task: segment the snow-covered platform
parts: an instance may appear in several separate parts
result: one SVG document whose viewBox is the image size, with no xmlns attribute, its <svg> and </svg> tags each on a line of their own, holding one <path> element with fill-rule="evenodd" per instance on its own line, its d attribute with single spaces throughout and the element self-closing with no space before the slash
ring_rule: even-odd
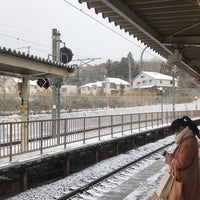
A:
<svg viewBox="0 0 200 200">
<path fill-rule="evenodd" d="M 151 194 L 158 184 L 160 179 L 166 168 L 167 167 L 164 161 L 164 159 L 159 159 L 151 165 L 140 171 L 133 177 L 123 183 L 118 187 L 113 189 L 109 192 L 104 194 L 105 195 L 97 199 L 99 200 L 146 200 L 148 196 L 152 195 Z"/>
<path fill-rule="evenodd" d="M 152 195 L 158 185 L 161 178 L 165 171 L 168 167 L 163 158 L 161 156 L 157 161 L 152 163 L 152 164 L 141 170 L 139 170 L 137 174 L 136 174 L 128 180 L 119 185 L 119 187 L 112 189 L 110 192 L 106 193 L 97 200 L 147 200 L 148 197 Z M 199 149 L 199 164 L 200 162 L 200 148 Z M 200 142 L 199 145 L 200 146 Z"/>
</svg>

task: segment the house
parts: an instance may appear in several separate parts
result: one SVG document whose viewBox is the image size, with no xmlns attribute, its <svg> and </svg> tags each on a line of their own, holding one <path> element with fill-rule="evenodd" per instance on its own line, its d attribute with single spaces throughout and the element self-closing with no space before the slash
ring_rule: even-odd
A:
<svg viewBox="0 0 200 200">
<path fill-rule="evenodd" d="M 37 83 L 37 81 L 29 81 L 29 92 L 31 95 L 40 94 L 45 91 L 47 90 L 51 91 L 51 89 L 50 88 L 46 89 L 44 87 L 40 87 Z"/>
<path fill-rule="evenodd" d="M 127 91 L 129 89 L 130 85 L 128 82 L 118 78 L 106 78 L 102 81 L 103 83 L 103 85 L 104 93 L 109 96 L 114 95 L 121 94 L 122 90 Z"/>
<path fill-rule="evenodd" d="M 100 81 L 98 81 L 94 83 L 90 83 L 80 86 L 79 89 L 81 95 L 93 95 L 100 96 L 104 94 L 103 91 L 103 83 Z"/>
<path fill-rule="evenodd" d="M 96 83 L 90 83 L 83 85 L 79 87 L 80 93 L 82 95 L 94 95 L 98 96 L 105 95 L 109 96 L 114 95 L 118 95 L 122 93 L 122 89 L 124 93 L 125 92 L 129 89 L 130 85 L 128 82 L 118 78 L 105 78 L 104 80 L 95 82 Z"/>
<path fill-rule="evenodd" d="M 73 95 L 77 95 L 78 91 L 77 85 L 62 85 L 60 91 L 61 95 L 67 95 L 65 96 Z"/>
<path fill-rule="evenodd" d="M 153 93 L 158 94 L 160 89 L 162 88 L 162 89 L 166 94 L 170 94 L 172 92 L 173 86 L 173 77 L 163 74 L 156 72 L 141 71 L 133 80 L 132 85 L 133 90 L 134 89 L 143 90 L 147 90 L 152 92 Z M 174 79 L 174 87 L 177 88 L 178 86 L 178 81 L 175 77 Z"/>
<path fill-rule="evenodd" d="M 17 94 L 18 92 L 18 90 L 16 82 L 13 78 L 9 77 L 8 77 L 4 79 L 4 83 L 2 84 L 0 88 L 1 93 L 10 94 Z"/>
</svg>

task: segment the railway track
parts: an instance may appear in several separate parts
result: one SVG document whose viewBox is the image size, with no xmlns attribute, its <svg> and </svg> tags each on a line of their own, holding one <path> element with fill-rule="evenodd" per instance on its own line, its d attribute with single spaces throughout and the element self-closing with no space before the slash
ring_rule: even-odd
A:
<svg viewBox="0 0 200 200">
<path fill-rule="evenodd" d="M 141 168 L 141 167 L 146 165 L 145 163 L 149 162 L 151 158 L 155 160 L 155 157 L 158 157 L 164 149 L 168 148 L 173 145 L 174 142 L 171 142 L 167 144 L 143 155 L 124 165 L 119 167 L 104 175 L 100 177 L 90 180 L 82 186 L 78 188 L 71 188 L 71 191 L 58 198 L 60 200 L 71 199 L 83 199 L 87 200 L 92 199 L 97 199 L 98 197 L 98 192 L 103 193 L 115 187 L 116 187 L 124 181 L 133 176 L 133 173 L 138 166 Z"/>
</svg>

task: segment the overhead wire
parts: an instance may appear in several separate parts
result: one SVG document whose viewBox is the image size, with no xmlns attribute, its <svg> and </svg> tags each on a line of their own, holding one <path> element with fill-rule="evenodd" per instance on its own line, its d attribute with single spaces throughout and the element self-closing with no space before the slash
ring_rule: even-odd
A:
<svg viewBox="0 0 200 200">
<path fill-rule="evenodd" d="M 21 38 L 9 35 L 8 34 L 0 33 L 0 35 L 8 38 L 24 42 L 31 44 L 38 45 L 36 46 L 41 46 L 47 48 L 51 50 L 51 47 L 37 43 L 30 41 L 22 39 Z M 27 32 L 25 33 L 30 33 L 34 35 L 37 35 L 42 37 L 50 39 L 49 38 L 49 37 L 42 34 L 36 33 L 35 33 L 22 29 L 12 26 L 0 23 L 0 26 L 4 26 L 10 28 L 20 31 Z M 42 51 L 37 49 L 37 52 L 47 53 L 48 55 L 48 52 Z M 20 47 L 15 50 L 19 50 L 25 47 Z M 75 55 L 73 56 L 80 56 L 80 55 L 73 54 Z M 89 56 L 81 56 L 84 57 L 85 58 Z M 31 45 L 30 47 L 32 47 Z"/>
<path fill-rule="evenodd" d="M 139 48 L 143 50 L 145 48 L 143 47 L 142 47 L 129 39 L 116 31 L 111 28 L 103 23 L 99 21 L 99 20 L 85 12 L 81 9 L 69 2 L 67 1 L 69 0 L 63 0 L 63 1 L 72 7 L 76 9 L 84 14 L 93 20 L 105 27 L 119 36 L 131 43 Z M 157 56 L 146 50 L 146 52 L 154 57 L 155 57 L 161 60 L 162 59 Z"/>
<path fill-rule="evenodd" d="M 22 39 L 18 37 L 13 36 L 6 34 L 0 33 L 1 36 L 16 40 L 28 43 L 29 44 L 34 44 L 34 45 L 43 47 L 48 49 L 51 50 L 51 47 L 44 45 L 43 45 L 39 43 L 34 42 Z M 36 51 L 43 53 L 47 53 L 47 54 L 49 53 L 41 50 L 36 49 L 38 50 Z M 25 47 L 18 47 L 20 48 L 16 48 L 16 50 L 19 50 Z M 75 54 L 73 55 L 79 56 L 81 55 L 77 55 Z M 86 56 L 81 56 L 84 57 L 88 57 Z M 15 28 L 18 30 L 21 30 L 19 29 Z M 48 37 L 46 36 L 42 35 L 45 37 Z M 39 35 L 41 34 L 36 34 Z M 30 47 L 32 47 L 31 45 Z"/>
<path fill-rule="evenodd" d="M 44 45 L 34 42 L 27 40 L 22 39 L 18 37 L 16 37 L 6 34 L 0 33 L 0 35 L 5 36 L 3 37 L 8 37 L 9 38 L 18 40 L 24 42 L 32 44 L 39 46 L 41 46 L 45 48 L 49 48 L 48 49 L 51 47 Z"/>
<path fill-rule="evenodd" d="M 48 38 L 50 37 L 36 32 L 26 31 L 28 30 L 21 29 L 17 27 L 5 24 L 0 23 L 0 26 L 2 26 L 6 27 L 20 31 L 21 31 L 31 34 L 40 36 L 41 37 Z"/>
<path fill-rule="evenodd" d="M 71 3 L 66 0 L 63 0 L 64 2 L 77 10 L 81 12 L 90 18 L 103 26 L 116 34 L 129 42 L 137 47 L 141 49 L 144 49 L 144 47 L 142 47 L 126 37 L 114 30 L 100 21 L 94 17 L 85 12 L 81 9 Z M 46 48 L 51 49 L 51 47 L 44 45 L 40 43 L 33 42 L 28 40 L 25 40 L 21 38 L 12 36 L 7 34 L 0 33 L 0 35 L 13 39 L 27 43 Z M 16 27 L 4 24 L 1 23 L 0 25 L 4 26 L 18 30 L 29 33 L 43 37 L 48 38 L 50 37 L 37 33 L 34 33 L 29 31 L 20 29 Z M 162 59 L 157 56 L 153 54 L 147 50 L 144 52 L 146 52 L 156 58 L 160 59 Z M 38 50 L 38 51 L 43 52 L 45 51 L 42 51 Z"/>
<path fill-rule="evenodd" d="M 25 40 L 21 38 L 17 37 L 2 33 L 0 33 L 1 36 L 16 40 L 22 42 L 34 45 L 38 47 L 38 46 L 51 50 L 51 47 L 46 45 L 44 45 L 40 43 L 33 42 L 28 40 Z M 3 26 L 8 28 L 13 29 L 24 32 L 30 34 L 39 36 L 45 38 L 50 39 L 50 37 L 39 33 L 33 32 L 18 28 L 18 27 L 13 26 L 6 24 L 0 23 L 0 26 Z M 47 53 L 48 55 L 48 52 L 47 51 L 43 51 L 40 49 L 34 50 L 33 46 L 28 45 L 29 47 L 30 48 L 31 48 L 31 52 L 35 51 L 36 52 Z M 15 49 L 18 50 L 25 48 L 23 47 L 20 47 L 18 48 Z M 30 49 L 29 50 L 28 52 L 30 52 Z"/>
</svg>

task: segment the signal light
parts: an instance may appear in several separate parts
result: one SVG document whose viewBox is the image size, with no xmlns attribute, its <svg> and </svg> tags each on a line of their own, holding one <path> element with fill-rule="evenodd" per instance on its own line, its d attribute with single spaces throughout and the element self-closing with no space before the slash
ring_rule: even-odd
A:
<svg viewBox="0 0 200 200">
<path fill-rule="evenodd" d="M 47 88 L 51 85 L 50 84 L 47 78 L 42 78 L 44 79 L 38 79 L 37 83 L 40 87 L 44 87 L 45 89 L 49 89 Z"/>
<path fill-rule="evenodd" d="M 65 47 L 65 46 L 61 48 L 60 49 L 60 62 L 65 63 L 65 64 L 70 62 L 72 60 L 73 54 L 71 50 L 71 49 Z"/>
</svg>

